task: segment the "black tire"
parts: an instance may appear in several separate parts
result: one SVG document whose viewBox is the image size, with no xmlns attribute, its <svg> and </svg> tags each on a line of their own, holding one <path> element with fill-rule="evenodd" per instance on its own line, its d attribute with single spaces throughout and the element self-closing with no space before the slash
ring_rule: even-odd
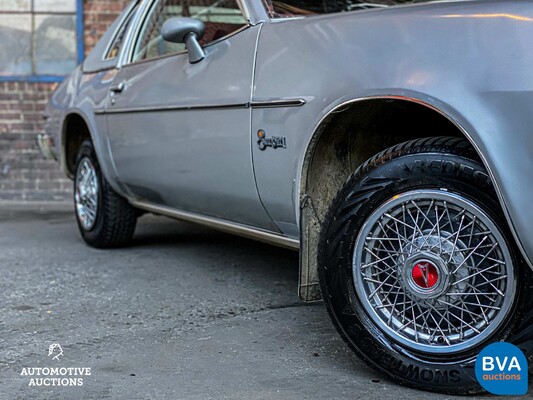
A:
<svg viewBox="0 0 533 400">
<path fill-rule="evenodd" d="M 94 147 L 90 140 L 86 140 L 81 145 L 77 157 L 74 184 L 74 197 L 76 218 L 81 235 L 86 243 L 91 246 L 97 248 L 112 248 L 125 246 L 130 243 L 135 230 L 138 212 L 122 197 L 113 190 L 102 173 Z M 97 203 L 96 216 L 91 226 L 84 226 L 77 208 L 77 177 L 84 160 L 88 160 L 93 167 L 96 174 L 97 185 L 98 189 L 97 194 Z"/>
<path fill-rule="evenodd" d="M 533 314 L 532 277 L 531 270 L 525 265 L 513 240 L 488 174 L 471 145 L 465 139 L 440 137 L 414 140 L 390 148 L 374 156 L 355 171 L 345 183 L 333 201 L 321 228 L 318 255 L 319 280 L 324 301 L 335 326 L 353 351 L 368 364 L 395 382 L 413 388 L 449 394 L 471 394 L 483 392 L 476 379 L 474 366 L 477 355 L 487 344 L 498 341 L 507 341 L 520 347 L 530 362 L 533 358 Z M 474 347 L 450 354 L 425 352 L 408 346 L 391 335 L 365 308 L 357 291 L 357 282 L 354 274 L 353 259 L 359 232 L 363 230 L 367 220 L 389 200 L 404 193 L 422 190 L 443 190 L 447 193 L 456 193 L 474 203 L 488 215 L 501 232 L 511 255 L 517 283 L 512 307 L 492 335 Z M 374 240 L 367 237 L 362 241 Z"/>
</svg>

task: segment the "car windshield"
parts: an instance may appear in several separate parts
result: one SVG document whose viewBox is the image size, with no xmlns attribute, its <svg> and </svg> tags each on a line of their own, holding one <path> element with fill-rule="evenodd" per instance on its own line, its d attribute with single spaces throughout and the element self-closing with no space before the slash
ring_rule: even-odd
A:
<svg viewBox="0 0 533 400">
<path fill-rule="evenodd" d="M 387 7 L 396 5 L 405 4 L 423 3 L 437 0 L 384 0 L 368 1 L 346 0 L 286 0 L 282 1 L 272 0 L 262 0 L 271 18 L 279 18 L 299 16 L 306 16 L 356 10 Z"/>
</svg>

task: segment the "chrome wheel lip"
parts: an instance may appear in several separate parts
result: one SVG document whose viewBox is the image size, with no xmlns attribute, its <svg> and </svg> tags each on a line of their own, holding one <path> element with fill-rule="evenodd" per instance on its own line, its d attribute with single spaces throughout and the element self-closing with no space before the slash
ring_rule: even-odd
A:
<svg viewBox="0 0 533 400">
<path fill-rule="evenodd" d="M 516 297 L 516 282 L 511 255 L 506 242 L 502 234 L 491 218 L 474 203 L 461 195 L 450 192 L 444 189 L 422 189 L 406 192 L 390 199 L 373 212 L 365 222 L 358 234 L 355 243 L 352 261 L 352 271 L 354 279 L 355 291 L 363 307 L 372 320 L 387 336 L 413 350 L 434 354 L 452 354 L 468 350 L 480 344 L 489 338 L 501 325 L 509 313 Z M 467 207 L 469 211 L 480 219 L 494 237 L 499 245 L 506 265 L 506 292 L 500 308 L 496 315 L 481 333 L 461 343 L 455 344 L 423 344 L 401 334 L 384 322 L 376 309 L 368 300 L 365 294 L 364 282 L 361 273 L 362 262 L 360 256 L 365 245 L 367 236 L 386 210 L 391 210 L 397 205 L 413 200 L 421 200 L 443 200 L 452 204 L 456 202 Z"/>
<path fill-rule="evenodd" d="M 93 228 L 96 222 L 98 211 L 99 187 L 97 173 L 93 163 L 88 157 L 84 157 L 80 162 L 76 173 L 74 198 L 77 218 L 84 230 L 89 231 Z"/>
</svg>

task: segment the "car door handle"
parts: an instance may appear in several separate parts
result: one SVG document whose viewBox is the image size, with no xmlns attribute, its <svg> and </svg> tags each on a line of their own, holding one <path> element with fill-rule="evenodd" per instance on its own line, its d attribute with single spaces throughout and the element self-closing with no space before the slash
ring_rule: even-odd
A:
<svg viewBox="0 0 533 400">
<path fill-rule="evenodd" d="M 120 82 L 119 84 L 110 88 L 110 91 L 117 94 L 122 93 L 125 88 L 125 84 L 124 82 Z"/>
</svg>

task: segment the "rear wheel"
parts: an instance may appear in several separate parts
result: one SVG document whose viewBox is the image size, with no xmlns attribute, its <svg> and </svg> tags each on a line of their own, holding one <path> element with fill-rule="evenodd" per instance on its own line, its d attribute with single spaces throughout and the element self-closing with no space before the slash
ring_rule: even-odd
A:
<svg viewBox="0 0 533 400">
<path fill-rule="evenodd" d="M 74 186 L 74 196 L 75 208 L 79 230 L 85 242 L 94 247 L 103 248 L 120 247 L 128 244 L 131 240 L 136 226 L 137 212 L 128 202 L 114 191 L 108 183 L 102 173 L 91 141 L 84 141 L 80 148 L 77 159 Z"/>
<path fill-rule="evenodd" d="M 529 269 L 523 268 L 519 254 L 512 240 L 488 174 L 467 141 L 455 138 L 431 138 L 404 143 L 377 155 L 366 163 L 351 176 L 335 198 L 322 228 L 319 252 L 319 276 L 324 299 L 335 324 L 352 349 L 371 365 L 397 382 L 413 387 L 447 393 L 473 393 L 481 391 L 475 377 L 474 365 L 476 357 L 484 346 L 495 341 L 514 341 L 530 357 L 533 353 L 530 342 L 522 338 L 529 327 L 523 318 L 533 304 L 525 289 L 531 284 Z"/>
</svg>

